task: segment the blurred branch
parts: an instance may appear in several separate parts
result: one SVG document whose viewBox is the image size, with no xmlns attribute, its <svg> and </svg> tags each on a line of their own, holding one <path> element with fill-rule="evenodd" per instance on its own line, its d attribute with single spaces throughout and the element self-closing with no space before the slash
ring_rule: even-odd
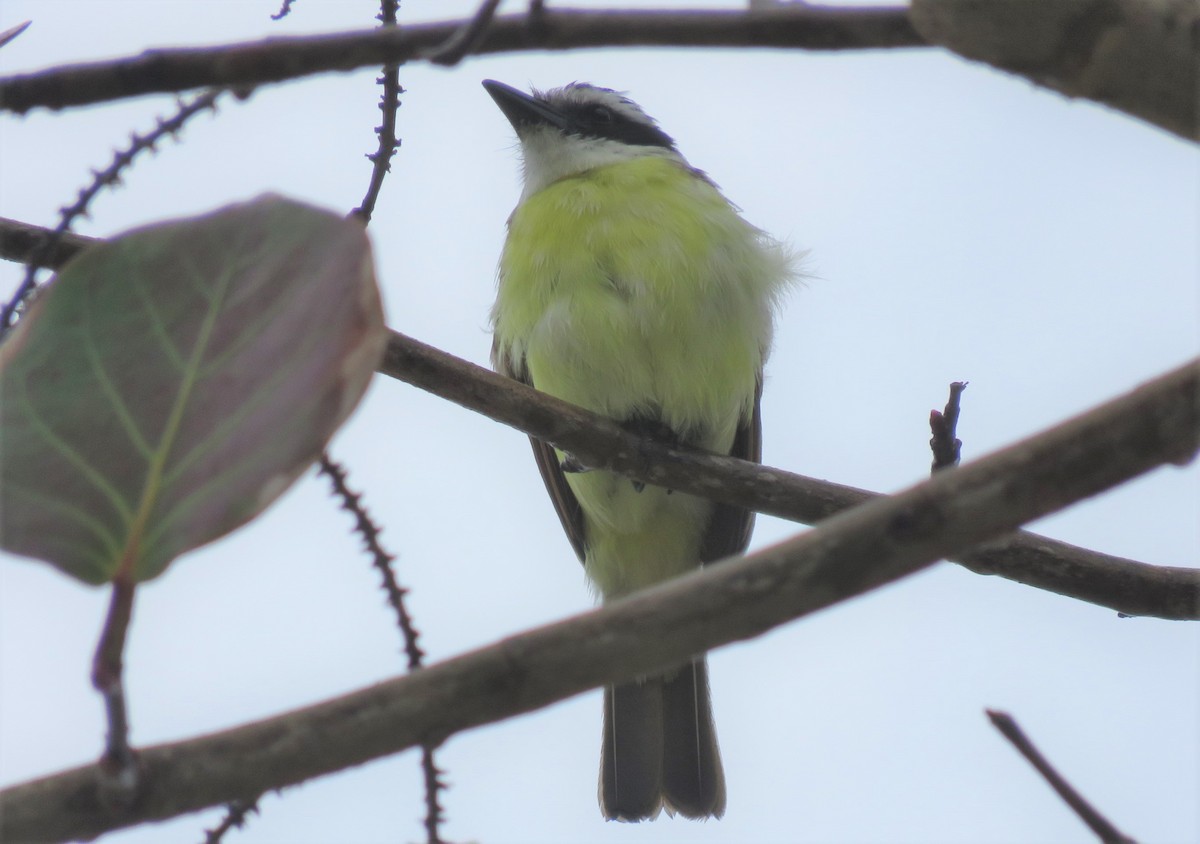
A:
<svg viewBox="0 0 1200 844">
<path fill-rule="evenodd" d="M 38 72 L 0 78 L 0 109 L 20 113 L 39 106 L 58 109 L 154 93 L 175 92 L 205 86 L 241 88 L 333 71 L 347 71 L 375 65 L 398 65 L 423 58 L 471 27 L 470 19 L 316 36 L 284 37 L 199 48 L 152 49 L 131 57 L 61 66 Z M 491 21 L 481 39 L 472 46 L 473 55 L 620 46 L 789 48 L 828 50 L 926 46 L 909 23 L 905 9 L 897 7 L 823 7 L 798 4 L 765 10 L 691 11 L 686 10 L 594 11 L 544 8 L 535 13 L 502 16 Z"/>
<path fill-rule="evenodd" d="M 1105 844 L 1136 844 L 1135 840 L 1124 835 L 1073 788 L 1044 757 L 1015 721 L 1009 714 L 993 710 L 985 710 L 992 723 L 1001 733 L 1047 781 L 1070 807 Z"/>
<path fill-rule="evenodd" d="M 282 19 L 290 13 L 294 0 L 283 0 L 281 7 L 277 12 L 270 15 L 270 19 L 277 21 Z"/>
<path fill-rule="evenodd" d="M 484 38 L 495 16 L 500 0 L 484 0 L 474 16 L 445 42 L 424 54 L 422 57 L 434 64 L 450 67 L 457 64 L 470 53 L 475 51 Z"/>
<path fill-rule="evenodd" d="M 247 821 L 249 815 L 259 813 L 259 808 L 256 800 L 246 800 L 238 799 L 230 802 L 226 807 L 226 813 L 219 825 L 211 830 L 205 830 L 205 838 L 203 844 L 220 844 L 224 839 L 225 834 L 231 830 L 243 828 Z"/>
<path fill-rule="evenodd" d="M 988 0 L 912 0 L 911 23 L 929 43 L 941 45 L 961 55 L 1019 75 L 1071 97 L 1084 97 L 1126 112 L 1187 139 L 1200 141 L 1200 4 L 1190 0 L 1044 0 L 1026 3 L 999 3 Z"/>
<path fill-rule="evenodd" d="M 51 269 L 58 269 L 77 253 L 100 239 L 65 232 L 57 236 L 54 230 L 0 216 L 0 259 L 20 263 L 30 263 L 37 256 L 36 263 Z"/>
<path fill-rule="evenodd" d="M 30 19 L 20 24 L 12 27 L 0 33 L 0 47 L 3 47 L 19 36 L 33 23 Z"/>
<path fill-rule="evenodd" d="M 879 494 L 730 458 L 676 450 L 642 440 L 603 418 L 393 331 L 380 372 L 454 402 L 578 455 L 585 462 L 650 482 L 736 504 L 793 521 L 813 524 L 878 496 Z M 1200 571 L 1190 568 L 1159 566 L 1097 552 L 1020 530 L 1009 536 L 949 558 L 978 574 L 993 575 L 1113 609 L 1125 615 L 1184 620 L 1200 620 Z M 0 218 L 0 258 L 19 260 L 48 230 Z M 66 234 L 55 257 L 61 263 L 95 239 Z"/>
<path fill-rule="evenodd" d="M 915 0 L 911 10 L 900 7 L 822 7 L 799 3 L 757 9 L 710 11 L 548 9 L 532 2 L 527 13 L 490 19 L 487 2 L 474 18 L 361 32 L 282 38 L 198 48 L 147 50 L 138 56 L 65 66 L 0 79 L 0 109 L 22 113 L 37 106 L 57 109 L 153 93 L 176 92 L 204 86 L 248 87 L 325 72 L 462 57 L 458 53 L 486 54 L 626 46 L 763 48 L 827 50 L 941 46 L 1073 97 L 1085 97 L 1123 111 L 1188 139 L 1200 139 L 1200 54 L 1193 41 L 1200 20 L 1200 5 L 1184 0 L 1044 0 L 1038 3 L 995 3 L 990 0 Z M 455 46 L 446 57 L 438 51 L 445 45 Z"/>
<path fill-rule="evenodd" d="M 951 472 L 944 472 L 895 496 L 870 501 L 788 541 L 749 556 L 716 564 L 570 619 L 525 632 L 492 645 L 339 698 L 237 728 L 181 742 L 141 749 L 138 756 L 144 788 L 135 804 L 123 810 L 103 807 L 97 794 L 97 766 L 88 765 L 0 791 L 0 839 L 32 842 L 95 837 L 103 832 L 247 798 L 415 746 L 433 744 L 456 732 L 533 710 L 596 687 L 660 671 L 700 651 L 744 639 L 919 571 L 942 557 L 992 538 L 1194 451 L 1200 443 L 1200 366 L 1181 368 L 1059 426 Z"/>
</svg>

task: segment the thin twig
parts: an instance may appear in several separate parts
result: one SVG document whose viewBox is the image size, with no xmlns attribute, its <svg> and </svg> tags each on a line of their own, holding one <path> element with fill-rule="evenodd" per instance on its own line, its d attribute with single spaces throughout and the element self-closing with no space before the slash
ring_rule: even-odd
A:
<svg viewBox="0 0 1200 844">
<path fill-rule="evenodd" d="M 424 824 L 427 835 L 427 844 L 446 844 L 441 837 L 441 826 L 444 821 L 444 812 L 440 804 L 439 793 L 447 787 L 442 777 L 443 772 L 437 767 L 434 753 L 436 748 L 430 744 L 424 744 L 422 748 L 422 767 L 426 799 L 426 813 Z"/>
<path fill-rule="evenodd" d="M 961 440 L 956 437 L 956 429 L 960 413 L 960 397 L 968 382 L 951 382 L 949 396 L 944 411 L 932 410 L 930 414 L 930 426 L 932 434 L 930 445 L 933 455 L 931 473 L 958 465 L 961 458 Z"/>
<path fill-rule="evenodd" d="M 320 470 L 331 477 L 336 489 L 343 499 L 343 507 L 355 514 L 357 527 L 372 555 L 373 563 L 382 576 L 385 589 L 402 633 L 410 672 L 421 667 L 424 654 L 417 642 L 417 634 L 404 602 L 406 591 L 397 583 L 392 566 L 395 557 L 383 550 L 378 540 L 379 531 L 361 504 L 361 495 L 350 493 L 345 482 L 345 473 L 341 466 L 332 462 L 327 454 L 321 457 Z M 376 130 L 378 145 L 376 151 L 367 156 L 373 165 L 369 186 L 362 203 L 350 213 L 368 226 L 384 181 L 400 143 L 396 135 L 397 114 L 403 89 L 400 84 L 398 64 L 385 65 L 378 81 L 383 89 L 380 105 L 383 120 Z M 425 824 L 428 844 L 442 844 L 440 833 L 443 816 L 438 793 L 444 787 L 440 779 L 432 744 L 422 747 L 426 810 Z M 378 19 L 384 29 L 394 29 L 397 24 L 398 0 L 382 0 Z"/>
<path fill-rule="evenodd" d="M 436 743 L 459 731 L 533 710 L 592 688 L 658 672 L 694 654 L 747 638 L 922 570 L 947 554 L 999 535 L 1176 459 L 1200 446 L 1200 365 L 1193 364 L 1169 373 L 1063 424 L 950 472 L 941 473 L 897 495 L 854 509 L 794 538 L 741 559 L 728 560 L 584 613 L 323 703 L 204 737 L 139 750 L 147 784 L 137 803 L 124 812 L 105 811 L 96 800 L 95 766 L 85 766 L 0 791 L 0 839 L 9 840 L 92 838 L 110 830 L 223 804 L 240 796 L 286 786 L 412 747 Z"/>
<path fill-rule="evenodd" d="M 1047 781 L 1069 806 L 1105 844 L 1136 844 L 1135 840 L 1123 834 L 1072 787 L 1044 757 L 1011 716 L 1006 713 L 990 709 L 985 711 L 991 722 L 1001 733 Z"/>
<path fill-rule="evenodd" d="M 187 103 L 181 102 L 175 114 L 168 118 L 159 118 L 154 129 L 144 134 L 134 133 L 127 147 L 116 154 L 110 164 L 104 170 L 94 171 L 90 184 L 79 192 L 74 203 L 61 209 L 59 222 L 46 241 L 41 244 L 29 258 L 23 280 L 16 291 L 0 312 L 0 340 L 11 327 L 22 303 L 31 295 L 37 284 L 36 277 L 44 255 L 55 249 L 60 238 L 66 233 L 77 218 L 87 214 L 90 203 L 102 189 L 118 184 L 124 171 L 130 166 L 139 153 L 156 148 L 156 144 L 165 136 L 175 137 L 189 119 L 200 112 L 214 109 L 220 90 L 211 90 L 196 97 Z"/>
<path fill-rule="evenodd" d="M 283 0 L 282 4 L 278 11 L 270 16 L 272 20 L 277 21 L 282 19 L 290 13 L 295 0 Z"/>
<path fill-rule="evenodd" d="M 385 177 L 390 171 L 391 162 L 401 144 L 396 135 L 397 114 L 400 103 L 400 96 L 404 91 L 399 82 L 399 69 L 397 65 L 386 65 L 378 81 L 383 90 L 379 107 L 382 114 L 382 122 L 375 130 L 378 141 L 376 152 L 366 155 L 373 165 L 371 179 L 366 193 L 360 205 L 350 214 L 361 219 L 364 225 L 369 224 Z M 395 27 L 397 20 L 398 0 L 382 0 L 379 18 L 384 28 Z"/>
<path fill-rule="evenodd" d="M 452 66 L 457 64 L 483 41 L 501 0 L 484 0 L 473 17 L 444 42 L 424 53 L 422 57 L 434 64 L 445 66 Z"/>
</svg>

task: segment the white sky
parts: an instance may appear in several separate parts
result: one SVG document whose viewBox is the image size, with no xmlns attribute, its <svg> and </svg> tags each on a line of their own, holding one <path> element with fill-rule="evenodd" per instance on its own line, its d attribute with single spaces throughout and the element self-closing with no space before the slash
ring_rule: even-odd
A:
<svg viewBox="0 0 1200 844">
<path fill-rule="evenodd" d="M 478 81 L 547 87 L 578 79 L 628 90 L 758 225 L 810 252 L 812 279 L 783 312 L 764 399 L 766 461 L 790 470 L 885 492 L 908 486 L 928 472 L 927 412 L 944 402 L 948 381 L 968 379 L 960 432 L 968 460 L 1034 432 L 1182 362 L 1198 350 L 1198 168 L 1195 147 L 1128 117 L 933 50 L 867 53 L 614 50 L 470 59 L 457 69 L 403 68 L 402 146 L 371 228 L 390 326 L 470 360 L 486 363 L 494 267 L 519 181 L 512 133 Z M 1057 766 L 1126 833 L 1150 843 L 1200 839 L 1200 626 L 1135 618 L 943 564 L 920 576 L 711 656 L 715 707 L 729 785 L 729 814 L 717 823 L 605 824 L 595 805 L 601 706 L 598 692 L 452 739 L 438 757 L 454 787 L 445 794 L 447 839 L 497 842 L 1089 842 L 1095 839 L 985 721 L 984 707 L 1009 709 Z M 134 740 L 141 745 L 189 737 L 344 693 L 403 671 L 397 633 L 347 518 L 311 475 L 253 526 L 190 556 L 140 592 L 126 661 Z M 523 435 L 382 377 L 332 447 L 383 526 L 432 660 L 590 607 L 585 581 L 543 491 Z M 120 190 L 101 196 L 79 232 L 101 236 L 274 190 L 342 212 L 358 204 L 367 183 L 379 93 L 370 69 L 262 88 L 245 105 L 229 100 L 133 167 Z M 42 565 L 9 557 L 0 560 L 0 782 L 10 783 L 95 759 L 103 734 L 101 703 L 88 684 L 88 665 L 108 598 Z M 271 23 L 276 0 L 221 2 L 3 0 L 0 30 L 31 17 L 34 26 L 0 53 L 0 74 L 166 46 L 369 27 L 378 8 L 369 0 L 300 0 L 287 21 Z M 0 214 L 46 225 L 125 138 L 173 109 L 168 96 L 0 121 Z M 232 843 L 423 841 L 418 756 L 409 753 L 273 795 Z M 1034 527 L 1055 538 L 1159 564 L 1195 566 L 1200 555 L 1200 470 L 1163 470 Z M 109 836 L 111 842 L 198 842 L 220 810 Z M 408 21 L 466 13 L 474 2 L 408 0 L 401 11 Z M 797 526 L 762 518 L 755 546 L 790 536 Z M 20 270 L 3 264 L 0 289 L 9 290 Z"/>
</svg>

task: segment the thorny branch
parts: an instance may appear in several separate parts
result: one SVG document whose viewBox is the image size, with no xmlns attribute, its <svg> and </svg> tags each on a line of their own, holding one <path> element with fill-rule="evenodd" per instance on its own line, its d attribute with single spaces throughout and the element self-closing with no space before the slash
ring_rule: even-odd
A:
<svg viewBox="0 0 1200 844">
<path fill-rule="evenodd" d="M 249 815 L 256 814 L 259 810 L 257 800 L 244 800 L 238 799 L 230 802 L 226 808 L 226 813 L 219 825 L 211 830 L 205 830 L 204 844 L 220 844 L 223 840 L 225 834 L 233 829 L 240 829 L 244 826 Z"/>
<path fill-rule="evenodd" d="M 425 654 L 418 644 L 418 633 L 405 604 L 406 589 L 399 585 L 391 566 L 395 559 L 394 555 L 384 549 L 380 541 L 380 530 L 361 502 L 361 494 L 351 491 L 347 485 L 345 469 L 326 455 L 320 458 L 319 472 L 329 478 L 335 492 L 342 501 L 342 508 L 351 513 L 355 519 L 355 530 L 363 539 L 364 544 L 380 574 L 389 604 L 393 608 L 404 642 L 409 671 L 421 668 Z"/>
<path fill-rule="evenodd" d="M 58 243 L 78 217 L 86 215 L 91 202 L 102 189 L 119 184 L 123 172 L 130 166 L 139 153 L 154 150 L 158 142 L 167 136 L 175 137 L 189 119 L 200 112 L 214 109 L 216 100 L 222 92 L 218 90 L 212 90 L 198 96 L 186 103 L 180 102 L 176 113 L 168 118 L 159 118 L 154 129 L 144 134 L 133 133 L 128 146 L 116 154 L 110 164 L 102 170 L 93 171 L 93 180 L 79 192 L 74 203 L 61 209 L 59 224 L 33 247 L 26 257 L 27 266 L 24 278 L 16 291 L 0 312 L 0 340 L 12 325 L 21 305 L 33 291 L 36 285 L 36 273 L 49 254 L 57 249 Z"/>
<path fill-rule="evenodd" d="M 378 142 L 376 151 L 367 155 L 373 166 L 369 186 L 360 205 L 351 212 L 351 216 L 357 216 L 366 226 L 370 222 L 384 179 L 390 171 L 391 163 L 401 143 L 396 134 L 397 114 L 400 104 L 400 95 L 404 91 L 399 82 L 399 69 L 397 65 L 386 65 L 378 81 L 383 88 L 379 106 L 382 116 L 382 122 L 375 130 Z M 398 0 L 383 0 L 380 17 L 383 28 L 395 28 L 397 19 Z"/>
<path fill-rule="evenodd" d="M 379 529 L 368 515 L 359 494 L 351 493 L 346 484 L 345 470 L 325 453 L 320 459 L 320 470 L 331 478 L 337 491 L 343 500 L 343 507 L 355 515 L 357 528 L 372 556 L 374 565 L 381 575 L 385 589 L 401 630 L 410 672 L 422 668 L 424 653 L 418 643 L 418 635 L 404 600 L 407 591 L 399 585 L 392 567 L 395 557 L 383 549 L 379 541 Z M 398 64 L 385 65 L 378 80 L 383 90 L 379 106 L 383 120 L 376 130 L 378 144 L 375 152 L 367 156 L 373 165 L 369 186 L 361 204 L 349 214 L 361 220 L 364 226 L 369 224 L 384 181 L 391 168 L 391 163 L 401 143 L 396 134 L 397 115 L 403 90 L 400 84 Z M 444 784 L 438 775 L 434 745 L 427 744 L 422 747 L 422 767 L 424 775 L 426 812 L 425 824 L 428 844 L 442 844 L 440 832 L 444 814 L 438 797 Z M 384 30 L 395 30 L 397 23 L 399 0 L 381 0 L 378 18 Z"/>
</svg>

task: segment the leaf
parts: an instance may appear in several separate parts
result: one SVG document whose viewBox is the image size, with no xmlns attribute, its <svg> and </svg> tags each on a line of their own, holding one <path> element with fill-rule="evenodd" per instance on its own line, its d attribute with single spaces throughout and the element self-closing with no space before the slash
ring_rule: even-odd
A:
<svg viewBox="0 0 1200 844">
<path fill-rule="evenodd" d="M 33 303 L 0 350 L 0 547 L 42 559 L 78 579 L 96 584 L 119 578 L 137 582 L 158 576 L 175 557 L 232 531 L 268 507 L 314 460 L 363 395 L 387 341 L 366 231 L 360 223 L 270 194 L 205 216 L 149 226 L 87 249 L 68 264 Z"/>
</svg>

